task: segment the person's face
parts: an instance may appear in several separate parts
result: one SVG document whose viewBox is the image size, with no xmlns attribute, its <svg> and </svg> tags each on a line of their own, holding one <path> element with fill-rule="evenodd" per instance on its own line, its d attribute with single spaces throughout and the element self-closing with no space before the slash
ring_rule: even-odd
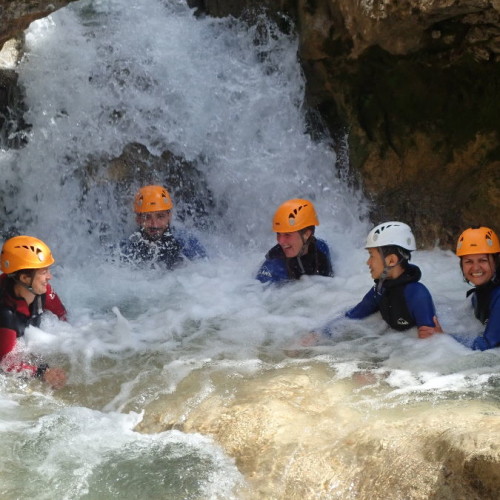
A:
<svg viewBox="0 0 500 500">
<path fill-rule="evenodd" d="M 369 255 L 368 259 L 366 263 L 369 267 L 370 273 L 373 279 L 379 279 L 385 267 L 385 262 L 378 248 L 369 248 L 368 251 Z"/>
<path fill-rule="evenodd" d="M 277 233 L 277 242 L 281 247 L 284 253 L 287 258 L 292 258 L 297 256 L 301 250 L 304 244 L 302 239 L 303 237 L 305 242 L 311 235 L 311 231 L 307 231 L 301 237 L 301 233 L 298 231 L 294 231 L 296 232 Z"/>
<path fill-rule="evenodd" d="M 136 221 L 143 231 L 144 235 L 150 240 L 154 241 L 160 239 L 169 226 L 171 219 L 171 213 L 171 210 L 161 211 L 136 214 Z"/>
<path fill-rule="evenodd" d="M 492 279 L 495 271 L 494 260 L 492 254 L 469 254 L 471 255 L 466 255 L 461 258 L 461 263 L 463 274 L 466 280 L 472 283 L 476 286 L 484 285 Z"/>
<path fill-rule="evenodd" d="M 29 275 L 25 274 L 21 275 L 21 281 L 32 288 L 33 292 L 37 295 L 43 294 L 47 292 L 47 286 L 52 276 L 51 272 L 49 267 L 46 268 L 38 269 L 34 272 L 32 279 Z"/>
</svg>

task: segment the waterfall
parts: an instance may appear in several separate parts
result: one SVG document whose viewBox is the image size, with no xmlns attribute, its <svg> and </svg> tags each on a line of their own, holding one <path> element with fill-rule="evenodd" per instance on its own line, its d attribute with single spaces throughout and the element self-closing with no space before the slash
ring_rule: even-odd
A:
<svg viewBox="0 0 500 500">
<path fill-rule="evenodd" d="M 322 478 L 327 493 L 293 494 L 277 479 L 284 469 L 270 470 L 266 480 L 257 464 L 241 463 L 237 449 L 214 436 L 222 421 L 210 413 L 222 401 L 225 408 L 233 401 L 264 403 L 271 393 L 281 401 L 322 388 L 325 400 L 303 401 L 319 432 L 310 441 L 320 451 L 328 440 L 338 446 L 366 420 L 404 414 L 407 406 L 425 404 L 425 408 L 466 398 L 476 404 L 498 400 L 498 353 L 472 353 L 447 336 L 421 341 L 413 330 L 405 334 L 390 331 L 377 315 L 351 325 L 343 338 L 289 357 L 285 352 L 299 336 L 357 303 L 371 285 L 363 245 L 369 226 L 364 196 L 349 185 L 344 162 L 336 157 L 331 139 L 314 139 L 309 132 L 304 103 L 305 82 L 297 58 L 297 40 L 263 19 L 251 27 L 239 20 L 199 18 L 181 0 L 80 0 L 35 23 L 26 31 L 26 54 L 17 71 L 25 93 L 27 129 L 24 147 L 0 150 L 3 181 L 0 189 L 4 203 L 3 232 L 15 231 L 36 236 L 49 243 L 55 258 L 53 285 L 70 312 L 67 324 L 47 315 L 39 328 L 28 329 L 24 350 L 68 370 L 69 386 L 56 392 L 37 382 L 4 376 L 0 380 L 3 464 L 0 491 L 3 498 L 230 498 L 366 498 L 341 484 L 362 485 L 371 476 L 356 469 L 356 452 L 348 456 L 353 468 L 337 478 Z M 169 177 L 158 161 L 167 151 L 196 172 L 195 190 L 185 198 L 175 199 L 174 223 L 193 231 L 210 252 L 208 261 L 191 262 L 171 272 L 139 270 L 117 264 L 109 256 L 108 247 L 133 231 L 132 196 L 144 178 L 161 183 Z M 296 196 L 314 200 L 320 220 L 318 235 L 330 243 L 336 278 L 307 277 L 281 288 L 265 287 L 253 278 L 267 250 L 276 243 L 270 220 L 278 204 Z M 416 252 L 414 260 L 423 270 L 423 282 L 430 286 L 444 329 L 467 333 L 479 330 L 466 304 L 455 255 L 437 250 Z M 134 143 L 147 151 L 150 170 L 130 170 L 124 175 L 110 173 L 109 164 Z M 282 437 L 282 450 L 266 449 L 266 443 L 254 441 L 263 461 L 280 456 L 289 482 L 302 480 L 295 453 L 283 460 L 292 442 Z M 198 200 L 204 205 L 206 225 L 199 225 L 187 207 Z M 386 498 L 398 498 L 398 491 L 388 489 Z M 360 374 L 369 384 L 352 384 Z M 299 398 L 288 402 L 300 409 Z"/>
</svg>

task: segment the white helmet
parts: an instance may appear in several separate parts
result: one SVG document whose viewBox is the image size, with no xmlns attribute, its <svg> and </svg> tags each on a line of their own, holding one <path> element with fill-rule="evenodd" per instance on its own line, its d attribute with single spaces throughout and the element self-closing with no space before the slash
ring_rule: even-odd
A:
<svg viewBox="0 0 500 500">
<path fill-rule="evenodd" d="M 376 248 L 391 245 L 395 245 L 407 250 L 410 251 L 416 250 L 416 245 L 415 238 L 409 226 L 404 223 L 396 221 L 390 221 L 378 225 L 372 229 L 368 235 L 365 248 Z"/>
</svg>

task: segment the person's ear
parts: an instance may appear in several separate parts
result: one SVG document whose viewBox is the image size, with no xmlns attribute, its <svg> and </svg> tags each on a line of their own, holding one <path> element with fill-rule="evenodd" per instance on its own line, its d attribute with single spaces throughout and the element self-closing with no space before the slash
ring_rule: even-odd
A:
<svg viewBox="0 0 500 500">
<path fill-rule="evenodd" d="M 31 275 L 27 273 L 19 273 L 18 278 L 18 280 L 22 283 L 26 285 L 30 285 L 31 283 Z"/>
<path fill-rule="evenodd" d="M 312 235 L 313 234 L 312 230 L 308 229 L 304 231 L 303 236 L 305 240 L 309 240 L 309 239 Z"/>
<path fill-rule="evenodd" d="M 387 265 L 391 267 L 396 265 L 397 264 L 399 260 L 396 254 L 389 254 L 386 258 L 385 260 L 386 264 Z"/>
</svg>

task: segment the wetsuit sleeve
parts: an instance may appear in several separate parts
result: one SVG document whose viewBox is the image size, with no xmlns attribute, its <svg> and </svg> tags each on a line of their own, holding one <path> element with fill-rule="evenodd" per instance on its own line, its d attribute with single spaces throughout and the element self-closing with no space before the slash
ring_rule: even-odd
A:
<svg viewBox="0 0 500 500">
<path fill-rule="evenodd" d="M 0 360 L 7 354 L 13 350 L 16 344 L 17 340 L 17 335 L 16 331 L 5 327 L 0 327 Z"/>
<path fill-rule="evenodd" d="M 8 327 L 10 322 L 13 321 L 13 317 L 10 318 L 8 312 L 12 316 L 14 315 L 11 311 L 0 311 L 0 360 L 3 360 L 5 356 L 15 349 L 17 341 L 17 330 Z M 35 377 L 38 368 L 39 367 L 22 362 L 16 361 L 11 363 L 8 361 L 1 367 L 7 372 L 26 372 Z"/>
<path fill-rule="evenodd" d="M 49 311 L 56 315 L 60 320 L 65 321 L 67 320 L 67 312 L 62 302 L 58 296 L 48 284 L 48 287 L 45 300 L 44 309 Z"/>
<path fill-rule="evenodd" d="M 257 273 L 256 278 L 258 280 L 262 283 L 274 282 L 272 271 L 269 265 L 269 261 L 267 259 L 261 266 Z"/>
<path fill-rule="evenodd" d="M 408 309 L 411 315 L 414 319 L 417 327 L 424 326 L 434 327 L 434 317 L 436 314 L 435 309 L 431 295 L 428 289 L 421 282 L 415 282 L 407 285 L 404 290 L 404 293 Z"/>
<path fill-rule="evenodd" d="M 500 288 L 497 288 L 492 294 L 490 304 L 490 309 L 489 318 L 484 333 L 474 338 L 455 334 L 450 334 L 450 336 L 463 345 L 474 350 L 488 350 L 500 346 Z"/>
<path fill-rule="evenodd" d="M 15 313 L 8 309 L 0 309 L 0 361 L 15 348 L 17 341 L 17 334 Z M 37 375 L 39 367 L 22 362 L 16 361 L 11 363 L 7 360 L 7 366 L 3 366 L 3 369 L 8 372 L 29 372 L 33 377 Z"/>
<path fill-rule="evenodd" d="M 262 283 L 279 283 L 289 280 L 284 259 L 266 259 L 264 263 L 261 266 L 255 278 Z"/>
<path fill-rule="evenodd" d="M 483 335 L 477 336 L 472 342 L 470 347 L 474 350 L 480 350 L 482 351 L 494 348 L 500 345 L 500 288 L 497 288 L 492 294 L 490 305 L 490 309 L 489 318 Z"/>
<path fill-rule="evenodd" d="M 190 260 L 207 257 L 207 253 L 204 247 L 199 240 L 195 237 L 191 235 L 186 236 L 180 235 L 179 236 L 175 235 L 176 239 L 181 243 L 182 249 L 182 254 Z"/>
<path fill-rule="evenodd" d="M 371 288 L 359 303 L 350 310 L 346 312 L 345 316 L 351 319 L 362 319 L 371 315 L 379 310 L 378 303 L 376 299 L 376 292 L 374 288 Z"/>
</svg>

